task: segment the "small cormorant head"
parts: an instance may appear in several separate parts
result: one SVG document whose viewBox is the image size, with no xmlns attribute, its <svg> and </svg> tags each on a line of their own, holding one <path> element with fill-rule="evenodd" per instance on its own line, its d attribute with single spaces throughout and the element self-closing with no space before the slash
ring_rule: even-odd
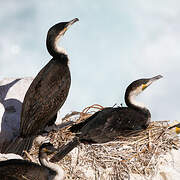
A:
<svg viewBox="0 0 180 180">
<path fill-rule="evenodd" d="M 57 43 L 61 36 L 62 37 L 64 35 L 68 28 L 76 22 L 80 20 L 77 18 L 74 19 L 68 22 L 61 22 L 56 24 L 49 29 L 47 36 L 46 43 L 48 51 L 53 57 L 57 56 L 58 53 L 62 53 L 62 49 L 57 46 Z"/>
<path fill-rule="evenodd" d="M 129 101 L 130 102 L 135 104 L 134 97 L 138 96 L 138 95 L 154 82 L 159 79 L 163 77 L 164 76 L 158 75 L 156 76 L 151 78 L 141 79 L 137 80 L 133 82 L 127 87 L 125 95 L 125 100 L 127 105 L 129 105 Z"/>
<path fill-rule="evenodd" d="M 39 150 L 40 154 L 44 154 L 49 155 L 57 151 L 56 147 L 55 149 L 53 145 L 54 144 L 48 143 L 44 143 L 40 146 Z"/>
<path fill-rule="evenodd" d="M 68 22 L 64 22 L 58 23 L 53 26 L 49 29 L 48 34 L 49 36 L 53 36 L 57 38 L 59 36 L 65 35 L 64 34 L 71 25 L 80 20 L 77 18 L 74 19 Z"/>
</svg>

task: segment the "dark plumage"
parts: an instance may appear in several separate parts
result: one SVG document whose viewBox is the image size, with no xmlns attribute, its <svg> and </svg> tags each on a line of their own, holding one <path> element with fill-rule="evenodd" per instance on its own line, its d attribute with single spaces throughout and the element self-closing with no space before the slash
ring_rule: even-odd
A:
<svg viewBox="0 0 180 180">
<path fill-rule="evenodd" d="M 62 174 L 61 175 L 62 170 L 61 167 L 55 164 L 49 162 L 47 158 L 47 155 L 49 155 L 56 151 L 52 144 L 48 143 L 45 143 L 40 147 L 39 152 L 39 160 L 41 164 L 41 166 L 35 163 L 20 159 L 14 159 L 3 161 L 0 162 L 0 179 L 3 180 L 48 180 L 62 179 L 64 176 L 63 172 Z"/>
<path fill-rule="evenodd" d="M 53 124 L 56 119 L 57 113 L 64 103 L 68 95 L 71 82 L 71 78 L 68 63 L 68 57 L 66 53 L 62 49 L 57 46 L 57 42 L 61 36 L 63 36 L 67 29 L 79 19 L 76 18 L 71 21 L 67 22 L 62 22 L 57 24 L 50 28 L 47 35 L 47 39 L 46 43 L 48 51 L 53 58 L 49 62 L 38 74 L 33 81 L 30 86 L 25 96 L 22 107 L 21 119 L 20 128 L 20 136 L 7 148 L 6 152 L 11 152 L 21 154 L 23 150 L 28 150 L 30 147 L 34 138 L 38 135 L 42 133 L 46 126 Z"/>
<path fill-rule="evenodd" d="M 50 161 L 55 162 L 61 159 L 75 147 L 80 143 L 89 143 L 87 144 L 96 143 L 105 143 L 113 140 L 119 136 L 127 136 L 140 130 L 146 129 L 148 127 L 151 117 L 150 111 L 145 107 L 140 105 L 134 101 L 134 97 L 141 93 L 141 92 L 153 82 L 158 79 L 162 77 L 161 75 L 155 77 L 147 79 L 143 79 L 137 80 L 131 83 L 126 90 L 125 97 L 125 101 L 128 107 L 107 107 L 102 110 L 97 112 L 90 117 L 84 121 L 74 125 L 69 129 L 71 132 L 76 133 L 75 137 L 71 142 L 66 145 L 62 146 L 59 151 Z"/>
</svg>

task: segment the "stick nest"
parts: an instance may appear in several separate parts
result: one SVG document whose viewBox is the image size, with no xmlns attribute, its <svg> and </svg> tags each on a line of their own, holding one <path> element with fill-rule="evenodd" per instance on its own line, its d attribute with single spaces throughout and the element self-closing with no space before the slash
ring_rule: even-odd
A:
<svg viewBox="0 0 180 180">
<path fill-rule="evenodd" d="M 168 121 L 156 121 L 150 123 L 148 129 L 132 135 L 128 137 L 119 137 L 114 141 L 107 143 L 102 144 L 86 145 L 82 144 L 66 155 L 66 157 L 57 163 L 66 171 L 66 179 L 76 179 L 87 180 L 87 179 L 116 180 L 114 179 L 123 180 L 130 179 L 130 174 L 137 174 L 148 177 L 152 177 L 157 173 L 158 169 L 159 161 L 160 157 L 164 156 L 173 149 L 179 149 L 180 145 L 178 136 L 167 128 L 169 127 Z M 68 131 L 68 127 L 55 132 L 49 133 L 50 142 L 57 148 L 73 139 L 74 135 Z M 95 112 L 91 110 L 104 108 L 98 105 L 94 105 L 87 108 L 81 112 L 73 112 L 67 115 L 63 118 L 63 122 L 67 121 L 72 120 L 79 122 L 91 116 Z M 38 151 L 39 147 L 35 142 L 31 149 L 30 154 L 33 158 L 37 160 Z"/>
</svg>

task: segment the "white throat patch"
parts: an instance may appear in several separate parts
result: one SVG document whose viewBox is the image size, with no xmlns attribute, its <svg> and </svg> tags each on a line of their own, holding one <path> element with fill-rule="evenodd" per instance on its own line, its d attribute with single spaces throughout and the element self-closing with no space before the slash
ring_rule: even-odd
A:
<svg viewBox="0 0 180 180">
<path fill-rule="evenodd" d="M 61 34 L 58 36 L 57 36 L 54 43 L 55 43 L 54 46 L 57 52 L 67 55 L 67 54 L 66 50 L 62 47 L 58 46 L 58 43 L 60 39 L 61 35 Z"/>
<path fill-rule="evenodd" d="M 52 163 L 45 159 L 41 159 L 41 161 L 44 166 L 48 167 L 53 170 L 57 173 L 55 177 L 54 176 L 54 180 L 63 180 L 65 177 L 65 173 L 61 166 L 57 165 L 59 164 Z"/>
<path fill-rule="evenodd" d="M 130 103 L 136 106 L 143 108 L 145 108 L 145 105 L 143 103 L 139 102 L 138 103 L 135 99 L 137 95 L 138 96 L 142 91 L 142 89 L 143 88 L 139 87 L 137 89 L 131 92 L 130 91 L 129 98 Z"/>
</svg>

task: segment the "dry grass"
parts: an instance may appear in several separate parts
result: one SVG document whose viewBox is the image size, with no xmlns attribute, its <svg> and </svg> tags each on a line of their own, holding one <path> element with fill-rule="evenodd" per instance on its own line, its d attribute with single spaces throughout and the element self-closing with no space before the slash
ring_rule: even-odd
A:
<svg viewBox="0 0 180 180">
<path fill-rule="evenodd" d="M 124 180 L 129 179 L 129 175 L 132 173 L 143 175 L 147 177 L 153 176 L 157 171 L 157 167 L 159 159 L 162 155 L 164 155 L 172 149 L 174 148 L 179 149 L 179 140 L 177 136 L 166 128 L 169 126 L 168 121 L 161 121 L 159 122 L 152 122 L 149 127 L 145 130 L 129 137 L 120 137 L 115 141 L 103 144 L 87 145 L 82 144 L 76 148 L 71 152 L 63 159 L 57 163 L 62 166 L 66 173 L 66 179 L 79 179 L 83 180 L 92 179 L 111 180 L 120 179 Z M 71 140 L 75 136 L 71 133 L 67 131 L 68 127 L 57 132 L 51 132 L 49 135 L 50 141 L 57 147 L 61 146 Z M 73 112 L 67 115 L 63 120 L 64 121 L 72 120 L 73 119 L 79 122 L 85 119 L 93 114 L 92 109 L 102 109 L 103 107 L 96 105 L 85 109 L 83 112 Z M 33 158 L 37 159 L 38 147 L 35 143 L 30 152 Z"/>
</svg>

